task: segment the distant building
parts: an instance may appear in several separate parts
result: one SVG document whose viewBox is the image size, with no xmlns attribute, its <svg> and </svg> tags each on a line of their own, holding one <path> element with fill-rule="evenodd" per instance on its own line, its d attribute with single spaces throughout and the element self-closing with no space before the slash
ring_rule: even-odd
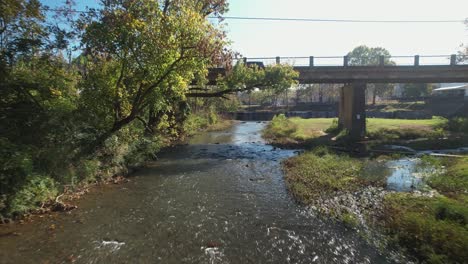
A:
<svg viewBox="0 0 468 264">
<path fill-rule="evenodd" d="M 448 85 L 441 84 L 441 88 L 434 89 L 433 92 L 433 96 L 440 97 L 465 97 L 465 99 L 468 99 L 468 84 Z"/>
</svg>

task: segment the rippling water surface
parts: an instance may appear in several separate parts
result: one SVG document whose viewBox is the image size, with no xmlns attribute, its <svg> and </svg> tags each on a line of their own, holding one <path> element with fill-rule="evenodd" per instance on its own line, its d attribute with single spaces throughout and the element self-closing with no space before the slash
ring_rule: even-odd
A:
<svg viewBox="0 0 468 264">
<path fill-rule="evenodd" d="M 15 231 L 16 235 L 0 237 L 0 263 L 84 263 L 310 263 L 390 263 L 389 257 L 381 254 L 363 240 L 357 231 L 347 229 L 338 223 L 330 223 L 314 216 L 295 202 L 288 193 L 281 173 L 280 160 L 295 155 L 294 150 L 281 150 L 265 144 L 259 134 L 265 124 L 248 122 L 238 124 L 228 131 L 207 133 L 195 137 L 189 145 L 177 147 L 160 155 L 159 159 L 134 175 L 130 183 L 100 188 L 87 195 L 77 203 L 80 208 L 70 213 L 35 219 L 33 224 L 19 225 L 13 224 L 3 229 L 3 233 Z"/>
</svg>

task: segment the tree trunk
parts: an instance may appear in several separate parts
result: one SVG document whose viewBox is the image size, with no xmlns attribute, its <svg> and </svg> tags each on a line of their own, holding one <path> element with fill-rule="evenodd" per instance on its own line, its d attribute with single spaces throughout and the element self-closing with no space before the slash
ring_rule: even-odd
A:
<svg viewBox="0 0 468 264">
<path fill-rule="evenodd" d="M 377 88 L 374 84 L 373 94 L 372 101 L 372 105 L 375 105 L 376 103 L 376 92 Z"/>
</svg>

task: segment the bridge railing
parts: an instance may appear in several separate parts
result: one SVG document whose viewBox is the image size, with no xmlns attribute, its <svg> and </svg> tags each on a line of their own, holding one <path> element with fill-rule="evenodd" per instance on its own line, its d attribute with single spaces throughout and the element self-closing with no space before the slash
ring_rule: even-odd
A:
<svg viewBox="0 0 468 264">
<path fill-rule="evenodd" d="M 438 66 L 443 65 L 468 65 L 468 55 L 454 55 L 431 55 L 399 56 L 381 56 L 372 60 L 374 62 L 365 65 L 369 66 L 413 66 L 436 65 Z M 275 64 L 284 63 L 296 66 L 318 67 L 323 66 L 346 66 L 353 67 L 353 61 L 346 56 L 320 56 L 318 57 L 310 56 L 308 57 L 266 57 L 250 58 L 246 57 L 234 60 L 234 64 L 239 60 L 243 60 L 244 62 L 258 64 L 266 66 Z"/>
</svg>

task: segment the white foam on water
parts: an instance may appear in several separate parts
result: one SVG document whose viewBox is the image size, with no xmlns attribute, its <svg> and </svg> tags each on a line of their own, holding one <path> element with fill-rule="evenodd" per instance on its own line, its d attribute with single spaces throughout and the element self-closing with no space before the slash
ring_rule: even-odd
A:
<svg viewBox="0 0 468 264">
<path fill-rule="evenodd" d="M 99 245 L 95 248 L 97 249 L 106 248 L 110 249 L 111 252 L 118 251 L 124 244 L 125 246 L 125 242 L 113 241 L 108 241 L 104 240 L 100 242 L 100 243 L 96 241 Z"/>
</svg>

